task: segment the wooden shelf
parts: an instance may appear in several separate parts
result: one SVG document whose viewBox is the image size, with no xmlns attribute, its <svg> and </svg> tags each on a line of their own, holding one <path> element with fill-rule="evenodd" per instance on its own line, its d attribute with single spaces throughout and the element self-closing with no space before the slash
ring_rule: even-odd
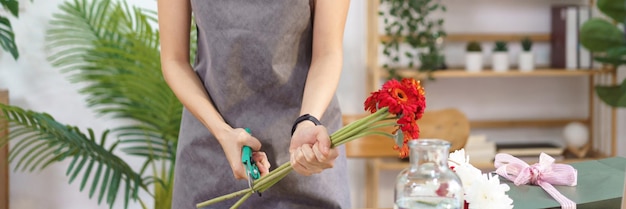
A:
<svg viewBox="0 0 626 209">
<path fill-rule="evenodd" d="M 449 34 L 445 39 L 446 41 L 457 42 L 466 42 L 470 41 L 487 42 L 501 41 L 514 42 L 520 42 L 523 38 L 528 37 L 535 42 L 550 42 L 550 33 L 542 33 L 540 34 Z"/>
<path fill-rule="evenodd" d="M 393 158 L 398 156 L 398 152 L 390 148 L 396 144 L 393 140 L 384 136 L 374 135 L 369 136 L 346 143 L 346 153 L 349 158 L 367 158 L 388 157 Z M 470 121 L 470 128 L 474 129 L 479 128 L 512 128 L 535 127 L 563 127 L 572 122 L 579 122 L 585 124 L 589 124 L 589 120 L 585 119 L 531 119 L 527 120 L 500 120 L 478 121 Z M 344 115 L 344 121 L 346 124 L 361 117 L 357 116 Z M 387 128 L 386 132 L 391 132 L 394 128 Z"/>
<path fill-rule="evenodd" d="M 589 119 L 534 119 L 532 120 L 500 120 L 478 121 L 471 121 L 470 126 L 472 129 L 477 128 L 511 128 L 532 127 L 563 127 L 572 122 L 577 122 L 585 124 L 589 124 Z"/>
<path fill-rule="evenodd" d="M 472 34 L 473 33 L 463 34 L 457 34 L 451 33 L 453 34 L 448 34 L 445 38 L 445 42 L 468 42 L 470 41 L 487 42 L 503 41 L 510 42 L 517 42 L 521 41 L 524 37 L 528 37 L 534 42 L 548 42 L 551 40 L 550 33 L 518 34 L 509 33 L 505 34 L 496 34 L 488 33 L 482 34 L 478 33 Z M 380 35 L 379 39 L 384 42 L 391 40 L 391 36 L 387 35 Z M 403 39 L 399 40 L 403 42 Z"/>
<path fill-rule="evenodd" d="M 609 69 L 597 70 L 588 70 L 584 69 L 578 70 L 554 69 L 538 69 L 528 72 L 522 72 L 516 69 L 509 69 L 509 71 L 503 72 L 496 72 L 488 69 L 478 72 L 468 72 L 463 69 L 447 69 L 433 72 L 432 76 L 436 78 L 457 78 L 480 77 L 553 77 L 576 76 L 587 76 L 597 74 L 608 73 L 614 70 Z M 419 72 L 415 69 L 401 68 L 396 71 L 401 77 L 412 77 L 418 79 L 422 79 L 427 77 L 428 73 Z M 381 67 L 381 71 L 382 76 L 388 76 L 388 72 Z"/>
</svg>

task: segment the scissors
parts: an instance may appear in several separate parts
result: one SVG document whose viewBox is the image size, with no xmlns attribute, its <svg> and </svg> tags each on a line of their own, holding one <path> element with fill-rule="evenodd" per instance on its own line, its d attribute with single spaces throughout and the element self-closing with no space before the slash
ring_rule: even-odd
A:
<svg viewBox="0 0 626 209">
<path fill-rule="evenodd" d="M 260 172 L 257 166 L 252 157 L 252 151 L 251 147 L 247 146 L 243 146 L 242 149 L 242 162 L 244 165 L 248 179 L 248 184 L 250 189 L 254 192 L 256 191 L 252 190 L 252 189 L 254 185 L 254 180 L 257 180 L 260 176 Z M 245 129 L 248 133 L 252 133 L 251 132 L 249 128 L 245 128 Z M 261 193 L 258 194 L 261 195 Z"/>
</svg>

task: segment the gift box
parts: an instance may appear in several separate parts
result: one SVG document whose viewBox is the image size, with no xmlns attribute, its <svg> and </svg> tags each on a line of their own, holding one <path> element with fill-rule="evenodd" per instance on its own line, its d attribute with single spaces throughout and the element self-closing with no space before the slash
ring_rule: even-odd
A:
<svg viewBox="0 0 626 209">
<path fill-rule="evenodd" d="M 604 159 L 573 163 L 570 164 L 578 171 L 577 186 L 555 186 L 555 188 L 565 196 L 577 204 L 577 209 L 582 209 L 587 208 L 591 209 L 610 208 L 620 208 L 624 191 L 625 184 L 626 158 L 620 157 L 613 157 Z M 514 200 L 514 209 L 560 208 L 559 203 L 555 200 L 539 186 L 533 185 L 524 185 L 516 186 L 510 180 L 502 179 L 503 182 L 509 185 L 511 189 L 506 193 Z"/>
</svg>

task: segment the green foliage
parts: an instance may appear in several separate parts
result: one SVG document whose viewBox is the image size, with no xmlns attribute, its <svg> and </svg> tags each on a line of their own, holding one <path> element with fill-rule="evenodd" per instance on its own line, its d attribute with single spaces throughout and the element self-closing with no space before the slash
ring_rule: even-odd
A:
<svg viewBox="0 0 626 209">
<path fill-rule="evenodd" d="M 626 78 L 622 83 L 621 85 L 611 86 L 596 86 L 595 88 L 596 92 L 598 95 L 598 97 L 602 99 L 602 101 L 611 106 L 616 107 L 626 107 Z"/>
<path fill-rule="evenodd" d="M 532 47 L 533 42 L 532 41 L 529 37 L 525 37 L 521 40 L 521 44 L 523 51 L 528 52 L 530 52 Z"/>
<path fill-rule="evenodd" d="M 584 23 L 580 31 L 580 41 L 583 46 L 594 53 L 594 60 L 606 64 L 612 65 L 617 69 L 622 65 L 626 64 L 626 40 L 623 32 L 619 27 L 604 19 L 597 18 L 593 18 Z M 611 106 L 616 107 L 626 107 L 626 78 L 620 85 L 610 86 L 596 86 L 595 89 L 598 96 L 602 101 Z M 620 23 L 624 26 L 626 25 L 626 0 L 597 0 L 597 8 L 609 17 L 613 18 L 613 22 Z"/>
<path fill-rule="evenodd" d="M 580 31 L 580 41 L 583 46 L 592 52 L 604 52 L 613 47 L 623 45 L 625 44 L 624 34 L 621 30 L 611 23 L 604 19 L 597 18 L 593 18 L 584 23 Z"/>
<path fill-rule="evenodd" d="M 107 148 L 105 144 L 108 132 L 104 132 L 98 141 L 92 129 L 88 129 L 88 134 L 81 132 L 78 128 L 61 124 L 53 119 L 50 115 L 28 111 L 15 107 L 0 104 L 2 115 L 12 129 L 9 135 L 5 137 L 0 137 L 0 146 L 7 144 L 9 139 L 20 139 L 12 148 L 9 159 L 13 162 L 17 162 L 14 169 L 31 172 L 37 170 L 43 169 L 53 163 L 62 161 L 68 158 L 72 159 L 66 173 L 69 177 L 70 184 L 82 173 L 82 179 L 80 185 L 81 192 L 87 186 L 87 182 L 91 180 L 89 194 L 90 198 L 99 191 L 98 200 L 99 204 L 106 196 L 106 204 L 113 205 L 120 190 L 125 190 L 124 199 L 124 204 L 128 205 L 130 199 L 136 199 L 139 187 L 144 186 L 140 175 L 134 172 L 128 164 L 112 153 L 118 145 L 116 143 Z M 6 131 L 5 128 L 0 127 L 0 132 Z"/>
<path fill-rule="evenodd" d="M 508 51 L 507 44 L 507 42 L 503 41 L 496 41 L 495 44 L 494 48 L 494 52 L 504 52 Z"/>
<path fill-rule="evenodd" d="M 11 23 L 7 17 L 0 15 L 0 45 L 4 51 L 10 52 L 12 56 L 16 59 L 19 57 L 19 53 L 17 47 L 15 43 L 15 37 Z M 4 10 L 8 10 L 13 17 L 19 17 L 19 0 L 0 0 L 0 4 Z"/>
<path fill-rule="evenodd" d="M 596 4 L 599 10 L 606 15 L 614 20 L 618 22 L 623 22 L 626 18 L 626 6 L 624 1 L 622 0 L 597 0 Z"/>
<path fill-rule="evenodd" d="M 86 104 L 101 116 L 133 122 L 132 125 L 119 125 L 103 133 L 100 141 L 96 142 L 93 131 L 88 128 L 88 134 L 84 134 L 74 127 L 61 124 L 45 113 L 36 113 L 9 106 L 0 106 L 5 113 L 0 118 L 10 121 L 11 134 L 7 139 L 14 140 L 19 146 L 12 149 L 13 162 L 18 161 L 19 168 L 44 168 L 48 165 L 69 158 L 73 159 L 67 174 L 71 182 L 81 172 L 85 173 L 81 185 L 81 191 L 88 180 L 92 180 L 89 197 L 100 191 L 98 198 L 99 202 L 106 196 L 106 203 L 112 207 L 119 192 L 124 190 L 125 208 L 130 200 L 139 201 L 145 207 L 144 202 L 136 196 L 139 189 L 146 191 L 154 198 L 156 208 L 170 209 L 177 140 L 182 110 L 182 106 L 165 82 L 161 73 L 158 30 L 153 27 L 157 25 L 156 12 L 132 7 L 124 3 L 113 0 L 73 0 L 59 5 L 60 11 L 54 15 L 46 36 L 49 59 L 53 65 L 68 75 L 69 80 L 82 86 L 78 93 L 86 95 Z M 113 152 L 120 151 L 145 159 L 141 168 L 135 171 Z M 104 145 L 109 135 L 116 139 L 111 146 Z M 190 36 L 193 44 L 196 37 L 194 31 Z M 195 48 L 192 44 L 191 60 L 195 54 Z M 149 190 L 150 186 L 154 186 L 154 191 Z"/>
<path fill-rule="evenodd" d="M 626 58 L 625 60 L 626 52 L 626 45 L 624 45 L 615 47 L 609 49 L 604 52 L 604 56 L 599 56 L 595 57 L 595 60 L 603 63 L 608 64 L 615 66 L 618 66 L 626 64 Z"/>
<path fill-rule="evenodd" d="M 388 8 L 385 10 L 381 10 L 378 14 L 384 18 L 385 34 L 390 36 L 389 40 L 383 40 L 383 54 L 390 59 L 390 63 L 383 64 L 383 67 L 387 69 L 390 75 L 396 75 L 394 66 L 398 64 L 403 56 L 408 59 L 408 68 L 413 68 L 418 58 L 421 62 L 420 71 L 431 71 L 439 69 L 443 63 L 443 57 L 441 54 L 439 46 L 447 34 L 443 30 L 444 19 L 440 18 L 432 17 L 433 13 L 446 11 L 446 7 L 437 0 L 416 0 L 412 1 L 398 0 L 380 0 L 381 4 L 381 8 Z M 400 52 L 400 47 L 401 43 L 407 43 L 411 48 L 405 52 Z"/>
<path fill-rule="evenodd" d="M 479 42 L 475 41 L 471 41 L 467 44 L 466 49 L 466 51 L 471 52 L 482 52 L 482 48 Z"/>
</svg>

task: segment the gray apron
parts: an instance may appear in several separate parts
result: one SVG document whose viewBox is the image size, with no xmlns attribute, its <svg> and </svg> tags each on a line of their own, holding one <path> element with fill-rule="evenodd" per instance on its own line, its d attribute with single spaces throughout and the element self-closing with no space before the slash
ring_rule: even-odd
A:
<svg viewBox="0 0 626 209">
<path fill-rule="evenodd" d="M 198 30 L 198 50 L 194 68 L 205 87 L 212 101 L 227 123 L 234 127 L 249 127 L 253 135 L 262 142 L 262 151 L 266 152 L 273 169 L 290 160 L 289 150 L 291 125 L 298 116 L 307 73 L 311 62 L 312 46 L 312 24 L 309 0 L 191 0 L 192 8 Z M 184 109 L 178 144 L 172 209 L 194 209 L 197 203 L 226 194 L 248 188 L 247 181 L 234 179 L 230 166 L 218 141 L 191 113 Z M 341 147 L 340 156 L 335 163 L 335 167 L 318 174 L 306 177 L 293 172 L 277 184 L 263 193 L 261 197 L 253 194 L 240 208 L 297 209 L 316 208 L 350 208 L 350 201 L 345 150 Z M 341 128 L 341 113 L 335 97 L 320 120 L 331 133 Z M 206 207 L 211 208 L 229 208 L 238 198 Z"/>
</svg>

